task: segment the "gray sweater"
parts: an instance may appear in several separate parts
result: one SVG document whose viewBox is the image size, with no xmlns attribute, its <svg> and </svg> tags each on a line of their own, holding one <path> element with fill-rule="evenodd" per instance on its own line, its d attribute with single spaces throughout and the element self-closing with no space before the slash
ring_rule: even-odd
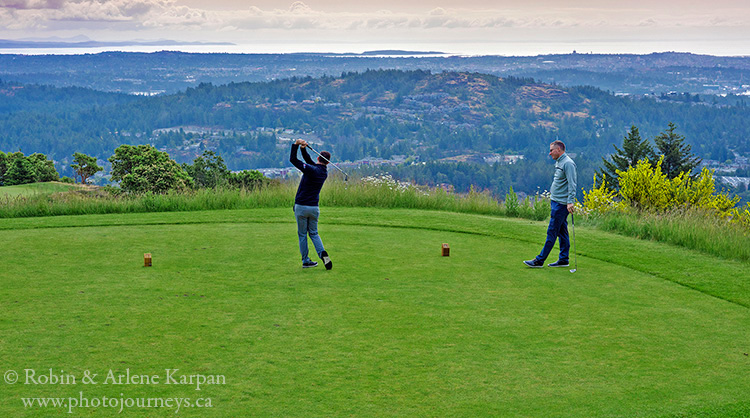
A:
<svg viewBox="0 0 750 418">
<path fill-rule="evenodd" d="M 565 152 L 556 160 L 555 167 L 555 173 L 553 182 L 550 188 L 551 200 L 565 205 L 575 202 L 577 182 L 577 168 L 575 162 Z"/>
</svg>

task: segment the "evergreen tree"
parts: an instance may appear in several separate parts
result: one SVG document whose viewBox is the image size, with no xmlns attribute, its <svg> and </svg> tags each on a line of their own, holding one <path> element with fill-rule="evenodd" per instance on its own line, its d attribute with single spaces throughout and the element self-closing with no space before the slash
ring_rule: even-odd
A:
<svg viewBox="0 0 750 418">
<path fill-rule="evenodd" d="M 59 180 L 59 174 L 56 169 L 53 161 L 49 160 L 46 155 L 39 153 L 35 153 L 27 157 L 27 158 L 34 168 L 36 175 L 35 182 L 42 182 L 55 181 Z"/>
<path fill-rule="evenodd" d="M 616 170 L 625 171 L 631 166 L 635 166 L 639 160 L 646 158 L 650 160 L 655 160 L 655 154 L 647 138 L 642 140 L 637 126 L 633 125 L 628 134 L 623 138 L 622 150 L 615 145 L 613 145 L 617 153 L 610 155 L 611 162 L 602 156 L 603 165 L 597 172 L 598 181 L 602 181 L 606 178 L 608 188 L 615 190 L 619 188 L 619 176 Z"/>
<path fill-rule="evenodd" d="M 32 183 L 36 182 L 36 174 L 33 163 L 26 157 L 15 158 L 10 165 L 5 175 L 4 185 L 16 185 Z"/>
<path fill-rule="evenodd" d="M 670 122 L 666 131 L 654 138 L 654 140 L 659 151 L 664 158 L 662 165 L 663 172 L 671 179 L 677 177 L 682 171 L 691 174 L 692 170 L 698 166 L 702 160 L 691 153 L 691 146 L 684 142 L 685 137 L 674 132 L 676 128 L 675 123 Z"/>
<path fill-rule="evenodd" d="M 127 192 L 134 193 L 165 193 L 171 190 L 184 190 L 193 186 L 193 180 L 174 160 L 170 159 L 168 154 L 148 145 L 131 146 L 127 145 L 122 145 L 115 149 L 115 154 L 108 159 L 112 163 L 111 180 L 120 182 L 120 187 Z"/>
<path fill-rule="evenodd" d="M 88 179 L 99 171 L 103 171 L 103 168 L 97 164 L 97 158 L 81 153 L 77 152 L 73 155 L 74 157 L 73 164 L 70 166 L 81 179 L 81 184 L 86 184 Z"/>
<path fill-rule="evenodd" d="M 212 151 L 206 150 L 202 155 L 195 158 L 192 165 L 182 163 L 182 167 L 195 182 L 196 186 L 207 188 L 215 188 L 226 184 L 229 180 L 231 172 L 227 168 L 223 158 Z"/>
</svg>

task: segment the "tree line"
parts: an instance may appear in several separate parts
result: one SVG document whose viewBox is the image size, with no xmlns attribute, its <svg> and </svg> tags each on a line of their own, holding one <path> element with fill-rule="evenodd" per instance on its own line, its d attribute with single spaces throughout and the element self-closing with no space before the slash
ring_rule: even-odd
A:
<svg viewBox="0 0 750 418">
<path fill-rule="evenodd" d="M 251 189 L 265 184 L 268 180 L 263 174 L 256 170 L 247 170 L 232 172 L 228 169 L 222 157 L 212 151 L 206 151 L 190 164 L 179 164 L 167 154 L 149 145 L 120 145 L 108 160 L 112 164 L 111 179 L 119 183 L 119 189 L 109 187 L 110 191 L 138 194 L 147 193 L 165 193 L 171 191 L 185 191 L 190 189 L 230 187 Z M 40 182 L 59 181 L 74 183 L 74 179 L 67 177 L 61 179 L 52 161 L 42 154 L 37 153 L 25 157 L 22 152 L 8 153 L 0 152 L 0 186 L 8 186 Z M 81 184 L 86 184 L 90 177 L 104 169 L 97 164 L 97 158 L 76 151 L 71 167 L 76 173 Z"/>
<path fill-rule="evenodd" d="M 54 162 L 48 159 L 44 154 L 36 153 L 26 156 L 21 152 L 17 152 L 5 153 L 0 150 L 0 186 L 4 186 L 17 185 L 38 182 L 56 181 L 59 180 L 59 175 L 54 165 Z"/>
</svg>

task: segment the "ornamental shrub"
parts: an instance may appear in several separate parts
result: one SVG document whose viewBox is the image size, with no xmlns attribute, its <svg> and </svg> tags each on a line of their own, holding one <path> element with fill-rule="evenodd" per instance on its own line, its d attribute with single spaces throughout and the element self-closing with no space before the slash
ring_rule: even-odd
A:
<svg viewBox="0 0 750 418">
<path fill-rule="evenodd" d="M 601 183 L 597 187 L 597 176 L 595 173 L 594 178 L 594 185 L 590 191 L 583 191 L 584 198 L 583 205 L 576 208 L 585 215 L 591 213 L 597 213 L 601 214 L 613 211 L 621 211 L 625 209 L 626 205 L 622 200 L 617 198 L 618 194 L 615 190 L 610 189 L 606 180 L 606 175 L 603 175 Z"/>
<path fill-rule="evenodd" d="M 620 188 L 618 192 L 608 190 L 605 177 L 599 185 L 595 174 L 594 185 L 590 191 L 584 191 L 584 203 L 578 207 L 584 215 L 593 214 L 603 214 L 613 211 L 624 211 L 630 208 L 643 211 L 658 212 L 680 211 L 695 209 L 727 219 L 739 224 L 750 230 L 750 204 L 745 208 L 734 208 L 740 199 L 738 196 L 732 197 L 723 192 L 717 192 L 713 170 L 705 168 L 694 179 L 685 171 L 670 179 L 662 170 L 663 156 L 653 166 L 646 158 L 625 170 L 618 170 Z"/>
<path fill-rule="evenodd" d="M 749 230 L 750 230 L 750 202 L 748 202 L 745 208 L 734 208 L 729 212 L 733 222 L 737 223 Z"/>
<path fill-rule="evenodd" d="M 731 198 L 727 193 L 716 193 L 715 181 L 712 170 L 704 168 L 694 180 L 688 173 L 683 172 L 670 180 L 662 170 L 663 156 L 654 166 L 647 160 L 641 160 L 635 167 L 631 167 L 625 171 L 617 171 L 620 178 L 620 189 L 619 194 L 624 202 L 639 209 L 662 211 L 680 208 L 698 208 L 713 211 L 722 216 L 729 216 L 732 209 L 741 198 L 737 197 Z"/>
<path fill-rule="evenodd" d="M 670 182 L 668 178 L 661 168 L 663 158 L 661 158 L 654 167 L 647 159 L 643 159 L 638 162 L 635 167 L 631 167 L 624 171 L 616 170 L 620 178 L 620 189 L 619 194 L 623 201 L 631 206 L 641 209 L 647 209 L 664 210 L 668 208 L 670 203 Z"/>
</svg>

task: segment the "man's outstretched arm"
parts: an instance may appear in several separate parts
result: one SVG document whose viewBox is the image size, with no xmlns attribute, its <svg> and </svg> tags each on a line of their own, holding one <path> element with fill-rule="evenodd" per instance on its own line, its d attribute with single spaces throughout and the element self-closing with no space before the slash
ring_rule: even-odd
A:
<svg viewBox="0 0 750 418">
<path fill-rule="evenodd" d="M 301 151 L 301 153 L 303 158 L 306 163 L 311 165 L 315 165 L 316 163 L 310 156 L 307 151 L 306 143 L 302 146 Z"/>
<path fill-rule="evenodd" d="M 291 149 L 290 161 L 295 167 L 304 172 L 304 165 L 297 157 L 297 155 L 299 146 L 300 145 L 296 142 L 292 144 Z"/>
</svg>

